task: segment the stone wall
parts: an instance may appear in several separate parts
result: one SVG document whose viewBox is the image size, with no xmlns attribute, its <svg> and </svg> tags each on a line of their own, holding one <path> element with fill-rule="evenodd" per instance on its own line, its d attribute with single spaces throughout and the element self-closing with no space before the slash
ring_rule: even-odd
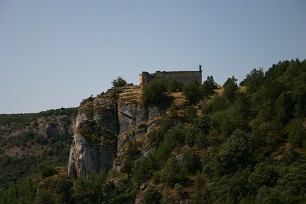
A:
<svg viewBox="0 0 306 204">
<path fill-rule="evenodd" d="M 181 82 L 185 84 L 191 81 L 195 80 L 199 82 L 200 83 L 202 83 L 202 73 L 201 64 L 199 67 L 199 71 L 172 71 L 168 72 L 164 71 L 158 71 L 155 73 L 151 74 L 147 72 L 142 72 L 142 74 L 140 74 L 140 85 L 144 85 L 155 79 L 161 79 L 161 78 L 169 80 L 175 80 L 179 82 Z"/>
<path fill-rule="evenodd" d="M 184 84 L 189 82 L 193 80 L 195 80 L 199 82 L 200 83 L 202 83 L 202 72 L 200 71 L 179 71 L 167 72 L 163 72 L 157 71 L 155 74 L 155 78 L 163 78 L 169 80 L 176 80 L 176 81 L 184 83 Z"/>
</svg>

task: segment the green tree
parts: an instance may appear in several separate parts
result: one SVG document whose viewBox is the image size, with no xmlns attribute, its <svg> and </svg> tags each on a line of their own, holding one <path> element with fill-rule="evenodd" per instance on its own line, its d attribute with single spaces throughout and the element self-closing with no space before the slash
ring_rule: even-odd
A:
<svg viewBox="0 0 306 204">
<path fill-rule="evenodd" d="M 132 170 L 133 169 L 135 160 L 138 158 L 140 152 L 138 148 L 135 140 L 133 140 L 128 143 L 128 145 L 125 160 L 121 169 L 122 172 L 129 174 L 131 174 Z"/>
<path fill-rule="evenodd" d="M 201 97 L 199 89 L 200 85 L 199 82 L 194 80 L 195 81 L 190 81 L 190 82 L 184 85 L 183 92 L 184 95 L 188 100 L 190 104 L 194 104 L 194 103 L 198 102 Z"/>
<path fill-rule="evenodd" d="M 248 179 L 249 184 L 252 189 L 253 193 L 257 192 L 262 186 L 266 186 L 271 187 L 275 186 L 279 177 L 279 175 L 276 170 L 275 167 L 266 162 L 261 162 L 263 163 L 258 163 L 255 167 L 255 168 L 253 172 Z"/>
<path fill-rule="evenodd" d="M 288 134 L 289 132 L 288 140 L 292 145 L 294 147 L 299 148 L 303 147 L 304 141 L 305 143 L 306 136 L 306 132 L 303 126 L 303 121 L 300 119 L 295 119 L 291 121 L 290 122 L 288 126 Z"/>
<path fill-rule="evenodd" d="M 247 88 L 247 93 L 251 94 L 252 93 L 257 92 L 260 87 L 263 81 L 264 77 L 264 73 L 262 68 L 259 68 L 258 70 L 254 68 L 249 74 L 247 74 L 246 78 L 243 82 L 242 84 L 244 84 Z"/>
<path fill-rule="evenodd" d="M 135 165 L 133 171 L 132 180 L 134 185 L 137 186 L 146 180 L 150 178 L 153 174 L 154 170 L 156 170 L 157 164 L 157 162 L 153 154 L 148 154 L 148 155 L 139 159 L 135 162 Z"/>
<path fill-rule="evenodd" d="M 213 76 L 208 76 L 207 78 L 200 87 L 200 92 L 203 97 L 207 97 L 213 95 L 214 93 L 214 91 L 217 87 L 217 83 L 214 81 Z"/>
<path fill-rule="evenodd" d="M 167 93 L 167 82 L 163 79 L 159 79 L 151 81 L 149 84 L 148 84 L 144 86 L 142 96 L 144 105 L 155 104 L 160 104 L 164 103 L 168 100 Z"/>
<path fill-rule="evenodd" d="M 144 195 L 143 199 L 144 203 L 149 204 L 159 204 L 162 196 L 161 195 L 159 191 L 154 187 L 149 187 L 144 194 Z"/>
<path fill-rule="evenodd" d="M 301 117 L 306 116 L 306 84 L 303 84 L 303 82 L 299 82 L 297 86 L 295 87 L 293 87 L 293 101 L 295 105 L 295 116 L 297 117 Z M 306 81 L 306 73 L 304 73 L 302 77 L 304 82 Z"/>
<path fill-rule="evenodd" d="M 246 130 L 248 125 L 247 122 L 249 111 L 249 105 L 247 97 L 243 95 L 239 96 L 238 96 L 232 104 L 232 105 L 227 108 L 226 110 L 218 112 L 214 114 L 216 123 L 218 123 L 222 133 L 226 136 L 228 136 L 235 130 L 239 128 L 240 129 Z"/>
<path fill-rule="evenodd" d="M 184 128 L 185 130 L 184 134 L 185 138 L 185 143 L 189 145 L 190 146 L 194 146 L 200 148 L 202 148 L 206 146 L 207 144 L 207 140 L 205 132 L 198 127 L 194 125 L 189 125 L 191 126 L 187 126 Z"/>
<path fill-rule="evenodd" d="M 191 122 L 191 121 L 197 117 L 197 111 L 195 107 L 193 106 L 187 106 L 185 109 L 185 118 L 186 120 Z"/>
<path fill-rule="evenodd" d="M 127 84 L 126 79 L 125 81 L 122 77 L 118 77 L 118 78 L 112 81 L 113 88 L 114 87 L 118 87 L 116 88 L 120 87 L 123 87 Z"/>
<path fill-rule="evenodd" d="M 42 177 L 43 178 L 44 178 L 57 174 L 58 172 L 55 167 L 55 163 L 53 161 L 49 160 L 49 161 L 44 162 L 39 165 L 38 168 L 41 173 Z"/>
<path fill-rule="evenodd" d="M 51 203 L 49 204 L 58 203 L 68 203 L 72 202 L 72 189 L 73 183 L 68 177 L 64 177 L 60 176 L 62 177 L 51 177 L 43 180 L 44 185 L 40 185 L 39 189 L 38 189 L 36 198 L 34 203 L 40 204 L 41 203 Z"/>
<path fill-rule="evenodd" d="M 188 149 L 183 153 L 182 162 L 182 166 L 186 168 L 187 169 L 189 173 L 194 174 L 201 169 L 200 157 L 195 153 L 195 149 Z"/>
<path fill-rule="evenodd" d="M 105 200 L 105 192 L 107 189 L 106 181 L 106 177 L 105 173 L 102 171 L 96 174 L 90 174 L 84 178 L 78 180 L 76 184 L 74 195 L 75 199 L 78 203 L 103 203 L 101 202 Z"/>
<path fill-rule="evenodd" d="M 232 77 L 227 79 L 227 80 L 223 85 L 224 91 L 223 96 L 228 100 L 231 102 L 235 99 L 236 93 L 237 89 L 238 90 L 237 80 L 233 75 Z"/>
<path fill-rule="evenodd" d="M 276 118 L 280 123 L 282 125 L 288 122 L 292 117 L 294 113 L 294 104 L 293 102 L 291 93 L 283 91 L 276 100 L 275 103 L 274 111 L 275 111 Z"/>
<path fill-rule="evenodd" d="M 200 173 L 197 173 L 195 178 L 194 187 L 194 194 L 192 202 L 194 204 L 199 204 L 206 203 L 205 200 L 205 190 L 204 181 Z"/>
<path fill-rule="evenodd" d="M 237 171 L 236 171 L 232 174 L 227 174 L 223 176 L 214 183 L 213 182 L 212 189 L 212 193 L 215 198 L 216 203 L 240 203 L 241 200 L 246 198 L 250 192 L 249 186 L 247 181 L 249 176 L 251 172 L 249 168 L 248 168 Z"/>
<path fill-rule="evenodd" d="M 15 184 L 13 185 L 9 188 L 2 192 L 0 190 L 0 203 L 18 203 L 31 204 L 33 203 L 35 198 L 38 185 L 38 181 L 30 177 L 27 177 L 22 179 Z"/>
<path fill-rule="evenodd" d="M 172 80 L 168 82 L 168 90 L 169 92 L 173 92 L 182 91 L 184 85 L 182 85 L 184 84 L 175 80 Z"/>
<path fill-rule="evenodd" d="M 181 182 L 183 180 L 184 174 L 180 165 L 179 166 L 177 161 L 174 157 L 170 157 L 167 162 L 166 162 L 164 167 L 162 170 L 162 176 L 161 180 L 167 184 L 168 186 L 172 186 L 172 187 L 177 183 Z"/>
<path fill-rule="evenodd" d="M 252 160 L 252 145 L 249 134 L 245 132 L 240 130 L 236 130 L 227 140 L 226 142 L 221 145 L 220 151 L 218 155 L 222 166 L 224 167 L 224 171 L 227 172 L 235 171 L 240 168 L 248 165 Z"/>
</svg>

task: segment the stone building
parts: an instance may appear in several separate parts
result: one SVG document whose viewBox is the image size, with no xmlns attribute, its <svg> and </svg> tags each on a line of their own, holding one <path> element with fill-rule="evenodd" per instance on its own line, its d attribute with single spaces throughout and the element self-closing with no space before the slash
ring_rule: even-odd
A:
<svg viewBox="0 0 306 204">
<path fill-rule="evenodd" d="M 155 79 L 163 79 L 161 78 L 168 80 L 175 80 L 184 84 L 185 84 L 191 81 L 195 80 L 202 84 L 202 67 L 203 66 L 199 65 L 199 70 L 197 71 L 168 71 L 170 72 L 162 71 L 158 71 L 154 73 L 151 74 L 147 72 L 142 72 L 139 76 L 140 81 L 140 85 L 143 86 L 147 84 L 151 81 Z"/>
</svg>

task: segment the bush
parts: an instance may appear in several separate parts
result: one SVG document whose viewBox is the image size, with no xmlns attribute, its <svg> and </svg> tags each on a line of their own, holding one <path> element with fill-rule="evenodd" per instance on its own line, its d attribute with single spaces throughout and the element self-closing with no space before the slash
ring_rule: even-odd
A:
<svg viewBox="0 0 306 204">
<path fill-rule="evenodd" d="M 104 193 L 107 188 L 106 181 L 106 177 L 105 173 L 102 171 L 96 174 L 91 174 L 82 179 L 78 180 L 76 183 L 75 192 L 74 196 L 77 203 L 101 203 L 104 199 Z"/>
<path fill-rule="evenodd" d="M 197 116 L 197 111 L 195 107 L 193 106 L 187 106 L 185 109 L 185 118 L 188 122 L 192 122 L 194 118 L 195 119 Z"/>
<path fill-rule="evenodd" d="M 184 85 L 182 85 L 184 84 L 175 80 L 172 80 L 168 82 L 168 86 L 167 88 L 169 92 L 173 92 L 182 91 Z"/>
<path fill-rule="evenodd" d="M 43 188 L 39 188 L 38 193 L 37 191 L 36 199 L 34 203 L 40 204 L 43 203 L 71 203 L 72 199 L 71 200 L 73 182 L 67 177 L 57 177 L 44 181 L 45 185 Z"/>
<path fill-rule="evenodd" d="M 184 177 L 186 174 L 179 164 L 178 166 L 178 162 L 172 155 L 165 164 L 163 170 L 162 168 L 161 181 L 162 181 L 169 186 L 174 187 L 175 184 L 183 182 L 184 178 Z"/>
<path fill-rule="evenodd" d="M 162 197 L 159 191 L 154 187 L 149 187 L 146 192 L 145 191 L 144 197 L 143 199 L 144 203 L 149 204 L 159 204 L 160 202 L 161 197 Z"/>
<path fill-rule="evenodd" d="M 134 166 L 134 162 L 138 157 L 140 152 L 138 148 L 137 147 L 136 142 L 137 141 L 133 140 L 128 143 L 128 145 L 127 150 L 124 163 L 123 164 L 121 170 L 123 172 L 129 174 L 131 173 Z"/>
<path fill-rule="evenodd" d="M 200 158 L 195 152 L 195 149 L 188 149 L 188 150 L 184 152 L 182 160 L 182 165 L 187 169 L 189 173 L 193 174 L 200 170 L 201 169 L 201 165 Z"/>
<path fill-rule="evenodd" d="M 264 77 L 264 73 L 262 68 L 259 68 L 258 70 L 254 68 L 250 73 L 251 74 L 247 74 L 246 79 L 242 82 L 247 88 L 247 93 L 252 94 L 250 93 L 255 93 L 260 87 L 263 81 Z"/>
<path fill-rule="evenodd" d="M 118 99 L 118 94 L 119 94 L 123 91 L 118 88 L 116 87 L 115 86 L 111 94 L 111 98 L 114 102 L 115 101 Z"/>
<path fill-rule="evenodd" d="M 30 177 L 28 177 L 20 180 L 15 184 L 6 190 L 2 192 L 0 190 L 0 203 L 17 203 L 32 204 L 34 201 L 36 194 L 38 185 L 37 184 L 38 182 Z"/>
<path fill-rule="evenodd" d="M 190 104 L 194 104 L 199 101 L 199 100 L 201 97 L 199 90 L 200 85 L 198 81 L 190 81 L 190 82 L 184 85 L 183 92 L 184 95 L 188 100 Z"/>
<path fill-rule="evenodd" d="M 41 163 L 38 168 L 39 168 L 40 173 L 41 171 L 42 178 L 44 178 L 52 176 L 58 173 L 59 172 L 55 169 L 55 165 L 54 162 L 50 161 L 46 161 L 48 162 Z"/>
<path fill-rule="evenodd" d="M 200 87 L 200 92 L 203 97 L 207 97 L 213 95 L 214 93 L 214 89 L 218 88 L 217 87 L 217 85 L 213 78 L 213 76 L 208 76 L 207 78 Z"/>
<path fill-rule="evenodd" d="M 159 79 L 151 81 L 149 84 L 148 84 L 144 86 L 142 95 L 143 97 L 143 101 L 144 105 L 155 104 L 157 105 L 160 104 L 167 102 L 168 98 L 166 93 L 167 91 L 167 82 L 163 79 Z"/>
<path fill-rule="evenodd" d="M 84 105 L 86 103 L 91 102 L 95 99 L 94 98 L 92 94 L 91 96 L 87 98 L 82 100 L 80 104 L 80 105 Z"/>
<path fill-rule="evenodd" d="M 288 141 L 293 145 L 291 146 L 296 147 L 298 148 L 302 147 L 304 142 L 306 138 L 306 133 L 305 129 L 304 129 L 302 124 L 302 120 L 296 119 L 297 120 L 292 120 L 289 124 L 288 130 L 289 134 Z"/>
<path fill-rule="evenodd" d="M 258 191 L 260 187 L 264 186 L 271 187 L 275 186 L 279 177 L 279 176 L 276 170 L 275 171 L 275 167 L 265 162 L 264 162 L 256 165 L 255 169 L 248 179 L 248 181 L 254 192 L 256 192 Z"/>
<path fill-rule="evenodd" d="M 192 202 L 194 204 L 201 204 L 206 202 L 204 202 L 205 196 L 205 190 L 204 181 L 199 173 L 197 173 L 195 179 L 194 186 L 194 190 L 195 190 Z"/>
<path fill-rule="evenodd" d="M 112 87 L 118 88 L 119 87 L 123 87 L 127 84 L 126 80 L 125 80 L 121 77 L 116 78 L 118 79 L 113 80 L 112 85 L 114 86 Z"/>
<path fill-rule="evenodd" d="M 232 78 L 228 78 L 226 82 L 223 85 L 224 91 L 223 96 L 229 101 L 233 101 L 236 95 L 236 91 L 238 90 L 238 86 L 236 82 L 238 80 L 232 76 Z"/>
<path fill-rule="evenodd" d="M 133 182 L 137 187 L 137 185 L 142 183 L 143 182 L 147 179 L 148 179 L 152 176 L 154 171 L 157 167 L 157 162 L 152 154 L 148 154 L 147 156 L 141 158 L 135 162 L 135 167 L 134 165 L 132 180 L 133 178 Z"/>
<path fill-rule="evenodd" d="M 224 171 L 229 172 L 234 171 L 240 168 L 240 167 L 244 167 L 247 166 L 252 159 L 252 154 L 251 156 L 252 149 L 251 142 L 248 134 L 240 130 L 236 130 L 221 147 L 219 154 L 220 161 L 222 166 L 224 167 Z"/>
</svg>

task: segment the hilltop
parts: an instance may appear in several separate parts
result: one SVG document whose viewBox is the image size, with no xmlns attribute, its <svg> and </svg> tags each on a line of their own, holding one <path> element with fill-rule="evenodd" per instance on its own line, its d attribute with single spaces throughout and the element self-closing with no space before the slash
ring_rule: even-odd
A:
<svg viewBox="0 0 306 204">
<path fill-rule="evenodd" d="M 144 86 L 127 85 L 126 83 L 113 83 L 114 87 L 106 92 L 83 100 L 78 109 L 70 153 L 68 171 L 46 164 L 42 171 L 17 183 L 1 193 L 0 201 L 5 203 L 18 198 L 31 202 L 72 203 L 303 203 L 306 199 L 306 162 L 306 61 L 297 60 L 283 61 L 273 65 L 266 73 L 261 69 L 253 69 L 238 86 L 236 77 L 231 77 L 221 86 L 216 84 L 211 75 L 201 84 L 196 81 L 191 81 L 185 84 L 162 79 L 153 80 Z M 16 195 L 25 195 L 24 198 Z"/>
</svg>

